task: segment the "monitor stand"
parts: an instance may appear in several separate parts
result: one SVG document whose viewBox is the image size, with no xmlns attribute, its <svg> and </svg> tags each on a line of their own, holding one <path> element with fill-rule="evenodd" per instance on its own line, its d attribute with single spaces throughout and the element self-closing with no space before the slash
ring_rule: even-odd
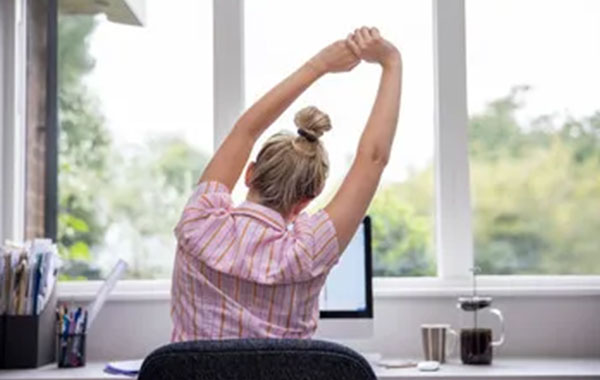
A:
<svg viewBox="0 0 600 380">
<path fill-rule="evenodd" d="M 316 332 L 314 338 L 319 339 L 342 341 L 349 339 L 368 339 L 372 338 L 374 334 L 373 325 L 373 319 L 367 318 L 327 318 L 323 319 L 319 319 L 317 331 Z"/>
</svg>

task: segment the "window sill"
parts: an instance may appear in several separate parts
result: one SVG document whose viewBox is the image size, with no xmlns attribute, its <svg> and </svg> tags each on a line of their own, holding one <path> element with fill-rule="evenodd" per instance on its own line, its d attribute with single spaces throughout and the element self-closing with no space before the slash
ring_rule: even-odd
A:
<svg viewBox="0 0 600 380">
<path fill-rule="evenodd" d="M 547 297 L 570 296 L 600 296 L 600 276 L 479 276 L 477 282 L 477 293 L 498 297 Z M 374 298 L 412 298 L 435 297 L 453 297 L 472 294 L 473 290 L 472 279 L 467 278 L 451 279 L 433 278 L 374 278 Z"/>
<path fill-rule="evenodd" d="M 478 293 L 499 297 L 554 297 L 577 296 L 600 296 L 600 276 L 482 276 L 478 281 Z M 437 278 L 375 278 L 373 283 L 374 299 L 407 298 L 420 298 L 453 297 L 472 293 L 471 282 L 467 279 L 458 279 L 452 280 Z M 170 301 L 170 280 L 127 280 L 119 282 L 109 297 L 109 301 Z M 69 302 L 88 302 L 92 300 L 101 284 L 100 281 L 80 282 L 60 282 L 58 286 L 59 300 Z"/>
<path fill-rule="evenodd" d="M 119 281 L 107 299 L 110 301 L 166 301 L 170 300 L 170 280 L 127 280 Z M 57 288 L 59 301 L 68 302 L 89 302 L 93 300 L 103 281 L 66 281 L 64 282 L 59 282 Z"/>
<path fill-rule="evenodd" d="M 380 367 L 374 367 L 375 374 L 379 380 L 421 379 L 437 379 L 441 378 L 450 379 L 522 379 L 597 378 L 600 374 L 600 364 L 596 359 L 538 358 L 495 358 L 492 366 L 466 366 L 459 364 L 455 361 L 441 366 L 441 370 L 434 372 L 420 372 L 416 368 L 384 369 Z M 112 379 L 119 380 L 133 379 L 123 375 L 107 375 L 103 372 L 106 362 L 90 362 L 85 367 L 65 369 L 58 369 L 54 363 L 35 369 L 13 370 L 0 371 L 0 379 L 41 380 L 54 380 L 61 379 L 66 380 L 77 379 L 81 380 Z"/>
</svg>

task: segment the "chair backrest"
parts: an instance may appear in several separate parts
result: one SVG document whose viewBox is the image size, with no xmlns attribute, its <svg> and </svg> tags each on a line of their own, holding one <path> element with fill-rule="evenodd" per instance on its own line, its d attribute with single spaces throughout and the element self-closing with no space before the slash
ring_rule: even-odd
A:
<svg viewBox="0 0 600 380">
<path fill-rule="evenodd" d="M 368 362 L 360 355 L 351 349 L 334 343 L 316 340 L 278 339 L 239 339 L 241 340 L 195 341 L 169 344 L 154 351 L 145 359 L 138 377 L 139 380 L 302 380 L 377 380 Z"/>
</svg>

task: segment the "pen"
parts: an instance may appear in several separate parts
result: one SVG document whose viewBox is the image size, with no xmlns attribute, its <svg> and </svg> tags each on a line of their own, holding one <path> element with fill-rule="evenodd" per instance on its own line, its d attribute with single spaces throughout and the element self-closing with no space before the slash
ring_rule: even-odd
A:
<svg viewBox="0 0 600 380">
<path fill-rule="evenodd" d="M 61 343 L 61 365 L 65 364 L 66 355 L 67 351 L 67 338 L 68 334 L 69 322 L 66 310 L 66 308 L 65 307 L 65 312 L 63 315 L 63 321 Z"/>
<path fill-rule="evenodd" d="M 73 341 L 72 343 L 72 347 L 70 351 L 71 358 L 70 363 L 74 366 L 78 364 L 79 359 L 80 341 L 81 340 L 79 335 L 81 327 L 81 320 L 82 322 L 81 314 L 82 308 L 78 307 L 75 313 L 74 322 L 74 336 L 70 337 Z"/>
<path fill-rule="evenodd" d="M 57 314 L 57 334 L 59 337 L 62 331 L 63 315 L 63 310 L 62 305 L 58 305 L 60 306 L 57 309 L 56 316 Z"/>
<path fill-rule="evenodd" d="M 69 330 L 69 319 L 66 313 L 63 316 L 63 338 L 66 338 Z"/>
<path fill-rule="evenodd" d="M 72 311 L 70 312 L 69 313 L 69 329 L 68 333 L 73 335 L 75 326 L 74 320 L 74 316 Z"/>
<path fill-rule="evenodd" d="M 75 327 L 74 328 L 74 332 L 75 334 L 79 333 L 79 329 L 81 313 L 81 307 L 78 307 L 75 313 L 74 319 L 74 323 Z"/>
<path fill-rule="evenodd" d="M 82 332 L 83 333 L 85 334 L 87 328 L 88 316 L 88 311 L 86 310 L 84 310 L 84 316 Z"/>
</svg>

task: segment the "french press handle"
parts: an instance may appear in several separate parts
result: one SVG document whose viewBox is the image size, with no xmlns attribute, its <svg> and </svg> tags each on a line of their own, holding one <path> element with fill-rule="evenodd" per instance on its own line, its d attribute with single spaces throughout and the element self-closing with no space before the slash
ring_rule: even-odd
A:
<svg viewBox="0 0 600 380">
<path fill-rule="evenodd" d="M 503 316 L 499 309 L 492 308 L 488 310 L 490 313 L 495 315 L 499 319 L 501 331 L 501 334 L 499 339 L 491 342 L 491 345 L 495 347 L 499 346 L 503 344 L 505 339 L 505 325 Z"/>
</svg>

